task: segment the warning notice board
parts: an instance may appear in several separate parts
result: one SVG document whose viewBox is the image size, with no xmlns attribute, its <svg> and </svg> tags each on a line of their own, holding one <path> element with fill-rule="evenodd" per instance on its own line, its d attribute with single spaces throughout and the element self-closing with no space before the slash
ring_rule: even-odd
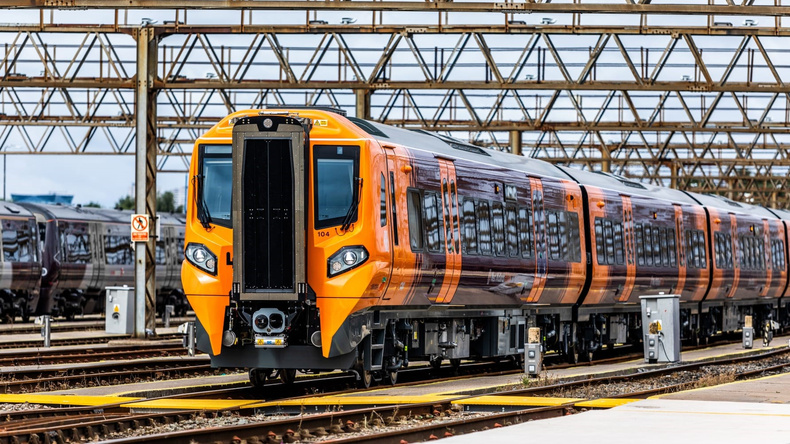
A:
<svg viewBox="0 0 790 444">
<path fill-rule="evenodd" d="M 134 242 L 147 242 L 149 239 L 149 217 L 144 214 L 133 214 L 131 220 L 131 240 Z"/>
</svg>

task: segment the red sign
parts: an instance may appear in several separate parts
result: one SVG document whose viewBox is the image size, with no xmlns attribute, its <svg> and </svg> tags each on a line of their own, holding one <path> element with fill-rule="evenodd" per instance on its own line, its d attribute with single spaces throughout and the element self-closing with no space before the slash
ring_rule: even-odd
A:
<svg viewBox="0 0 790 444">
<path fill-rule="evenodd" d="M 131 220 L 131 240 L 134 242 L 145 242 L 149 241 L 149 217 L 144 214 L 133 214 Z"/>
</svg>

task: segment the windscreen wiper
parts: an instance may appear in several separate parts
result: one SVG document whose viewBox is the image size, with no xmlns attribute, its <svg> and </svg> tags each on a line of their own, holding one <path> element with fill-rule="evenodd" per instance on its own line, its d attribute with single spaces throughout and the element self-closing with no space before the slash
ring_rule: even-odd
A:
<svg viewBox="0 0 790 444">
<path fill-rule="evenodd" d="M 211 217 L 205 201 L 202 197 L 203 179 L 203 175 L 196 175 L 193 179 L 195 183 L 196 190 L 195 195 L 195 200 L 197 213 L 197 217 L 202 226 L 207 230 L 211 228 Z"/>
<path fill-rule="evenodd" d="M 352 201 L 342 223 L 341 228 L 342 231 L 346 231 L 349 229 L 352 222 L 357 213 L 361 192 L 363 181 L 363 179 L 355 176 L 354 181 L 358 185 L 354 187 L 352 198 Z"/>
</svg>

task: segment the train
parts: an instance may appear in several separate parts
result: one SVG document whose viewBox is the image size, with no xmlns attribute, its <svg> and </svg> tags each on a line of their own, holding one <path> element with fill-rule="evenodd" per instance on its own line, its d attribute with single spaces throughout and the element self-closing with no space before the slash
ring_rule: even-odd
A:
<svg viewBox="0 0 790 444">
<path fill-rule="evenodd" d="M 29 321 L 31 316 L 46 315 L 71 319 L 83 314 L 104 313 L 106 286 L 134 285 L 134 255 L 130 239 L 130 226 L 131 212 L 78 206 L 3 202 L 0 212 L 0 229 L 2 233 L 3 260 L 0 275 L 0 319 L 7 322 L 19 316 L 24 323 Z M 173 305 L 176 314 L 184 315 L 189 306 L 180 285 L 180 269 L 183 258 L 185 221 L 183 215 L 160 213 L 161 234 L 156 243 L 157 311 L 161 313 L 166 305 Z"/>
<path fill-rule="evenodd" d="M 335 109 L 286 108 L 240 111 L 225 117 L 196 141 L 191 166 L 182 285 L 197 318 L 197 347 L 210 355 L 213 366 L 250 368 L 250 382 L 259 387 L 272 377 L 292 382 L 296 370 L 311 372 L 342 370 L 355 373 L 362 387 L 377 381 L 396 382 L 398 371 L 418 359 L 439 367 L 443 361 L 522 359 L 527 328 L 539 328 L 542 347 L 577 363 L 617 344 L 640 343 L 642 336 L 640 295 L 679 294 L 682 338 L 696 342 L 744 327 L 745 316 L 752 316 L 756 330 L 768 341 L 773 331 L 788 325 L 788 211 L 652 185 L 608 173 L 585 171 L 483 148 L 444 135 L 395 127 L 349 116 Z"/>
</svg>

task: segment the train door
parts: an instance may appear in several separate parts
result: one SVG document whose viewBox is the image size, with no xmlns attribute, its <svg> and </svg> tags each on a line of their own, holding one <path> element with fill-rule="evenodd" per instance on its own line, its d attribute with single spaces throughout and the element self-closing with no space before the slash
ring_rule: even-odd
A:
<svg viewBox="0 0 790 444">
<path fill-rule="evenodd" d="M 408 230 L 406 224 L 406 189 L 409 182 L 403 178 L 403 173 L 408 165 L 408 160 L 399 154 L 396 147 L 383 144 L 387 167 L 384 182 L 387 205 L 388 230 L 391 264 L 387 290 L 384 294 L 383 299 L 395 304 L 404 302 L 411 288 L 411 281 L 408 277 L 411 273 L 407 270 L 410 253 L 409 248 Z"/>
<path fill-rule="evenodd" d="M 445 274 L 436 302 L 441 303 L 450 303 L 458 287 L 461 272 L 462 262 L 460 239 L 460 227 L 457 190 L 457 181 L 454 163 L 450 160 L 438 159 L 440 169 L 441 205 L 442 222 L 439 228 L 444 230 L 445 245 L 444 246 L 446 259 Z"/>
<path fill-rule="evenodd" d="M 540 179 L 534 178 L 530 178 L 530 187 L 532 191 L 533 223 L 536 256 L 535 261 L 536 265 L 535 282 L 528 298 L 528 302 L 536 302 L 539 298 L 546 284 L 548 273 L 548 255 L 545 228 L 545 216 L 542 183 Z"/>
<path fill-rule="evenodd" d="M 91 246 L 91 250 L 94 251 L 91 270 L 89 270 L 90 275 L 89 279 L 89 288 L 95 289 L 102 287 L 102 279 L 105 268 L 105 254 L 103 241 L 104 237 L 102 231 L 102 225 L 98 223 L 90 223 L 88 227 L 89 242 Z"/>
</svg>

